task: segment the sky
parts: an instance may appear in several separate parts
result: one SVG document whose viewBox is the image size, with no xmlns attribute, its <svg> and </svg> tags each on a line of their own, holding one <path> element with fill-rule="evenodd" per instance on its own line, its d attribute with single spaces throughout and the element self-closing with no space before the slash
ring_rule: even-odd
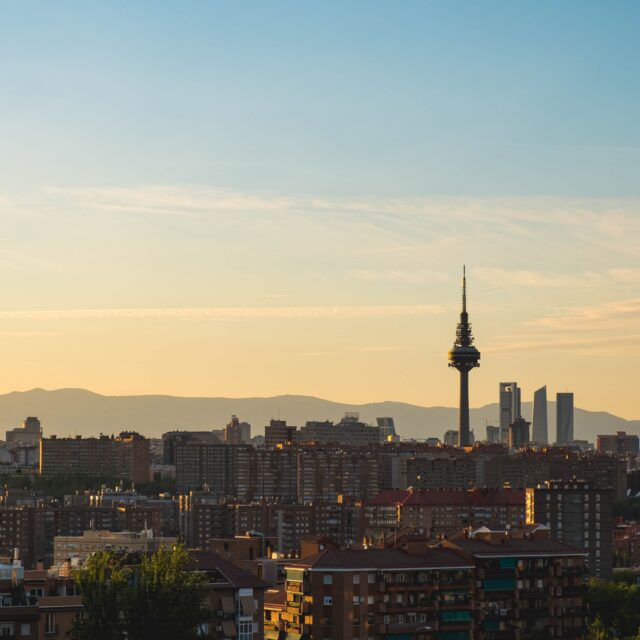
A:
<svg viewBox="0 0 640 640">
<path fill-rule="evenodd" d="M 25 2 L 3 4 L 0 32 L 0 392 L 34 388 L 84 387 L 105 394 L 155 393 L 236 397 L 305 394 L 351 403 L 393 399 L 428 406 L 457 404 L 457 374 L 446 366 L 459 311 L 461 265 L 467 264 L 470 315 L 482 361 L 471 377 L 471 405 L 496 402 L 499 381 L 518 381 L 526 401 L 545 383 L 550 393 L 571 390 L 579 407 L 640 419 L 636 366 L 640 348 L 640 42 L 636 36 L 640 5 L 633 1 L 412 2 L 406 1 L 242 2 L 85 2 Z"/>
</svg>

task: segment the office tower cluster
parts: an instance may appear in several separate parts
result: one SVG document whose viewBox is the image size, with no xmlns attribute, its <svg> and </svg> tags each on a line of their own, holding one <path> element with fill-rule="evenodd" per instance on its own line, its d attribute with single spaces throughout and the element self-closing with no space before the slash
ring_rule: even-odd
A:
<svg viewBox="0 0 640 640">
<path fill-rule="evenodd" d="M 533 414 L 531 423 L 523 418 L 521 408 L 521 389 L 516 382 L 499 382 L 499 426 L 487 425 L 486 430 L 486 441 L 492 443 L 500 442 L 514 448 L 531 445 L 545 445 L 549 444 L 547 389 L 546 385 L 536 390 L 533 399 Z M 556 394 L 556 438 L 555 443 L 559 445 L 577 445 L 574 435 L 574 416 L 573 393 L 561 392 Z"/>
</svg>

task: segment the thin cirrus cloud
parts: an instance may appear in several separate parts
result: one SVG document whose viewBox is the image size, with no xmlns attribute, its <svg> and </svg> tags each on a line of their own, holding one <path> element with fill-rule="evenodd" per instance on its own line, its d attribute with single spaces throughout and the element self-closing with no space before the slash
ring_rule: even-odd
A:
<svg viewBox="0 0 640 640">
<path fill-rule="evenodd" d="M 490 267 L 476 267 L 473 273 L 476 278 L 494 286 L 523 287 L 535 289 L 588 287 L 600 285 L 606 280 L 602 275 L 592 272 L 585 272 L 581 275 L 550 273 L 528 270 L 515 270 Z"/>
<path fill-rule="evenodd" d="M 358 347 L 350 347 L 348 351 L 365 353 L 388 352 L 392 352 L 403 351 L 407 350 L 407 347 L 399 346 L 362 346 Z"/>
<path fill-rule="evenodd" d="M 640 323 L 638 319 L 640 312 L 640 298 L 603 303 L 599 305 L 567 308 L 560 311 L 558 315 L 542 317 L 526 323 L 530 326 L 545 329 L 569 331 L 581 330 L 602 331 L 618 330 L 622 328 L 637 328 Z"/>
<path fill-rule="evenodd" d="M 483 348 L 483 353 L 494 353 L 517 352 L 551 350 L 570 350 L 578 352 L 599 347 L 609 350 L 618 347 L 623 347 L 627 353 L 630 348 L 640 347 L 640 334 L 609 337 L 596 336 L 582 339 L 565 340 L 557 338 L 552 339 L 525 341 L 510 341 L 489 346 Z"/>
<path fill-rule="evenodd" d="M 444 313 L 444 306 L 419 304 L 414 305 L 344 306 L 259 307 L 170 308 L 141 308 L 93 309 L 27 310 L 0 311 L 0 319 L 15 320 L 65 320 L 106 319 L 193 318 L 206 318 L 230 320 L 273 319 L 334 319 L 404 317 L 438 315 Z"/>
<path fill-rule="evenodd" d="M 435 281 L 441 282 L 451 280 L 449 275 L 429 270 L 420 269 L 414 270 L 392 270 L 394 269 L 380 270 L 359 269 L 348 272 L 350 276 L 357 279 L 367 281 L 397 282 L 420 283 Z"/>
</svg>

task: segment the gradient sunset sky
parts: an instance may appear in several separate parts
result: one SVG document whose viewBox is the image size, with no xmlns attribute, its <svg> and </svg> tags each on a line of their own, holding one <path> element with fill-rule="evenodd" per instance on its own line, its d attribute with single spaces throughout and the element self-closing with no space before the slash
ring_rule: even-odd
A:
<svg viewBox="0 0 640 640">
<path fill-rule="evenodd" d="M 314 395 L 345 402 L 400 400 L 428 406 L 457 404 L 458 375 L 446 367 L 459 310 L 462 263 L 467 263 L 470 315 L 483 363 L 471 376 L 471 404 L 476 406 L 497 400 L 498 381 L 519 381 L 525 401 L 544 383 L 550 392 L 573 390 L 577 406 L 639 419 L 640 280 L 640 3 L 632 1 L 324 2 L 4 2 L 0 24 L 0 283 L 0 392 L 33 388 L 82 387 L 109 394 L 159 393 L 218 396 Z"/>
</svg>

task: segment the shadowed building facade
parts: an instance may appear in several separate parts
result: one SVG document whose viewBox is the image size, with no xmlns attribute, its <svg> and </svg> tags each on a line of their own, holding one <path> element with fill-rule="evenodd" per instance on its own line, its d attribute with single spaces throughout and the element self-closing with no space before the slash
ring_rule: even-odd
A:
<svg viewBox="0 0 640 640">
<path fill-rule="evenodd" d="M 548 428 L 547 405 L 547 390 L 545 385 L 534 392 L 533 415 L 532 441 L 538 444 L 548 444 Z"/>
</svg>

